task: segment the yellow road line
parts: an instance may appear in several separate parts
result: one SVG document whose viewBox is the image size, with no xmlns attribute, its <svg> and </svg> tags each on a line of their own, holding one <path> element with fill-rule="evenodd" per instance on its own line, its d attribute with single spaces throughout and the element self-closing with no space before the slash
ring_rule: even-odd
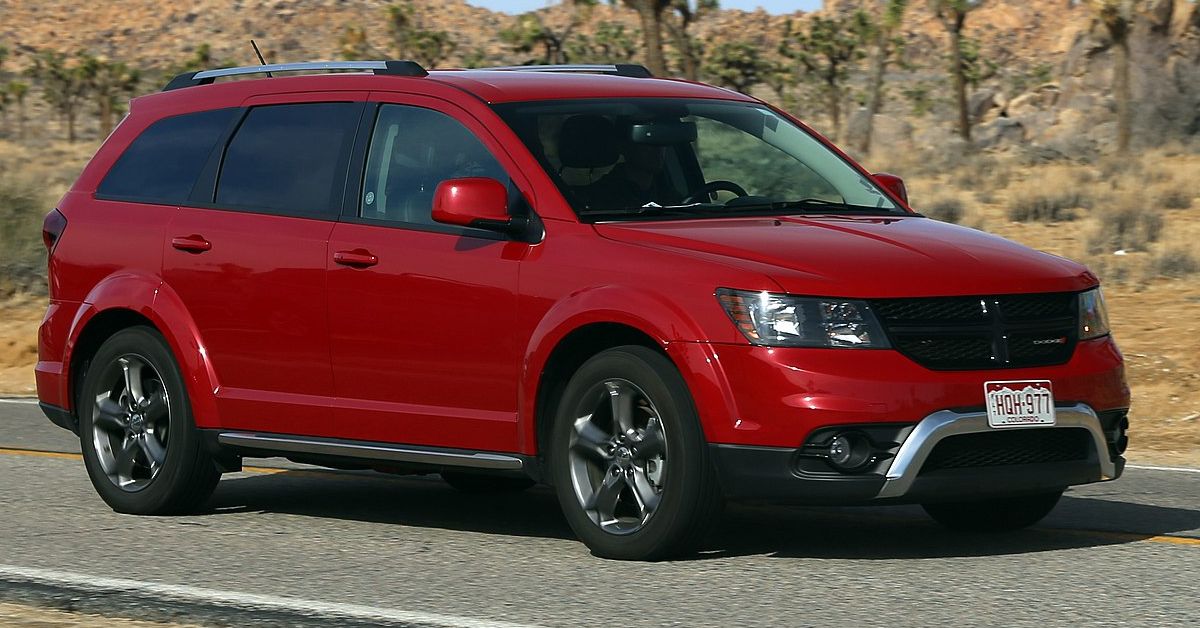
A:
<svg viewBox="0 0 1200 628">
<path fill-rule="evenodd" d="M 0 448 L 0 454 L 7 455 L 15 455 L 39 457 L 65 459 L 79 460 L 83 457 L 80 454 L 34 450 L 7 448 Z"/>
<path fill-rule="evenodd" d="M 1043 531 L 1106 538 L 1129 542 L 1137 542 L 1141 541 L 1191 546 L 1200 546 L 1200 538 L 1165 535 L 1148 536 L 1136 533 L 1064 528 L 1039 528 Z M 262 474 L 270 474 L 291 473 L 297 475 L 345 479 L 349 477 L 367 479 L 363 476 L 348 476 L 336 473 L 316 470 L 303 470 L 250 466 L 244 466 L 243 472 Z M 0 455 L 13 455 L 59 459 L 82 460 L 81 454 L 14 448 L 0 448 Z"/>
<path fill-rule="evenodd" d="M 47 458 L 77 460 L 82 460 L 81 454 L 64 452 L 58 452 L 28 449 L 14 448 L 0 448 L 0 455 L 12 455 Z M 242 468 L 244 472 L 264 474 L 272 474 L 293 471 L 289 469 L 251 466 L 247 466 Z"/>
</svg>

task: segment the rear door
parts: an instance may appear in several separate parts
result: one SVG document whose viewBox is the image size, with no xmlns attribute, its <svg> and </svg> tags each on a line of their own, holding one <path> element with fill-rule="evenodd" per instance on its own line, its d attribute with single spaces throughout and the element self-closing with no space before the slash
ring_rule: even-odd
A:
<svg viewBox="0 0 1200 628">
<path fill-rule="evenodd" d="M 178 294 L 192 316 L 215 371 L 217 401 L 222 427 L 296 434 L 321 434 L 328 430 L 333 389 L 330 369 L 326 299 L 326 264 L 328 240 L 342 205 L 347 168 L 366 93 L 261 96 L 248 102 L 221 155 L 216 155 L 187 207 L 182 207 L 167 229 L 163 279 Z"/>
<path fill-rule="evenodd" d="M 491 177 L 510 185 L 515 204 L 526 198 L 510 180 L 516 170 L 483 126 L 463 111 L 443 101 L 416 96 L 382 95 L 361 135 L 369 137 L 360 192 L 333 233 L 328 264 L 333 367 L 339 435 L 347 438 L 483 450 L 517 450 L 517 383 L 522 345 L 515 336 L 518 265 L 531 247 L 487 231 L 440 225 L 431 220 L 431 205 L 437 185 L 450 177 Z"/>
</svg>

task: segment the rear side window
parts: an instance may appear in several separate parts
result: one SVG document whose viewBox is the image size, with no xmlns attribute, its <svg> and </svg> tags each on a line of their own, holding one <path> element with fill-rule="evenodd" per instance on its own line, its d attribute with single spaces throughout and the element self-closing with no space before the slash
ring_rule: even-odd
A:
<svg viewBox="0 0 1200 628">
<path fill-rule="evenodd" d="M 361 109 L 360 103 L 312 103 L 266 106 L 251 109 L 230 142 L 223 161 L 216 189 L 216 205 L 227 208 L 240 208 L 309 217 L 335 216 L 339 211 L 345 186 L 347 164 Z"/>
<path fill-rule="evenodd" d="M 151 125 L 137 137 L 117 161 L 97 189 L 97 196 L 164 204 L 181 204 L 187 200 L 213 149 L 225 132 L 238 110 L 234 108 L 207 111 L 165 118 Z"/>
</svg>

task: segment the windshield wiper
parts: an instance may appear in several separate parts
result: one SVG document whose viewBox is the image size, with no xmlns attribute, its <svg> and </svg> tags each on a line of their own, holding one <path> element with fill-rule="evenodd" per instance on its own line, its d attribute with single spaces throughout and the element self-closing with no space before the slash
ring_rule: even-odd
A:
<svg viewBox="0 0 1200 628">
<path fill-rule="evenodd" d="M 848 203 L 815 198 L 807 198 L 798 200 L 784 201 L 775 201 L 737 204 L 735 199 L 720 207 L 721 210 L 743 212 L 799 210 L 821 212 L 889 212 L 889 209 L 849 204 Z"/>
</svg>

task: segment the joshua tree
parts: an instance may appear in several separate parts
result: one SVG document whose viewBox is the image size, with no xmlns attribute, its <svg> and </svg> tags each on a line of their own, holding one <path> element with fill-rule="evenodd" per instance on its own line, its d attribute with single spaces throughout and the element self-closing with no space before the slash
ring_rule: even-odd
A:
<svg viewBox="0 0 1200 628">
<path fill-rule="evenodd" d="M 1130 65 L 1129 36 L 1135 17 L 1136 0 L 1090 0 L 1090 5 L 1098 20 L 1104 27 L 1111 39 L 1114 55 L 1113 90 L 1117 105 L 1117 149 L 1120 154 L 1128 154 L 1132 133 L 1132 120 L 1131 95 L 1129 71 Z"/>
<path fill-rule="evenodd" d="M 611 63 L 631 60 L 637 53 L 640 34 L 636 31 L 630 32 L 626 31 L 625 25 L 617 22 L 606 21 L 598 24 L 592 37 L 581 34 L 575 37 L 567 46 L 567 56 L 572 62 L 589 63 Z"/>
<path fill-rule="evenodd" d="M 518 16 L 512 26 L 500 32 L 500 38 L 515 51 L 521 53 L 528 53 L 538 49 L 542 50 L 540 62 L 551 64 L 559 64 L 566 63 L 568 58 L 567 50 L 570 41 L 578 29 L 590 15 L 590 10 L 595 4 L 595 0 L 565 0 L 564 4 L 568 11 L 566 24 L 558 25 L 550 23 L 542 12 L 532 11 Z"/>
<path fill-rule="evenodd" d="M 87 78 L 82 71 L 79 63 L 69 60 L 62 53 L 51 51 L 43 51 L 36 56 L 30 72 L 41 84 L 43 96 L 47 102 L 60 116 L 65 123 L 68 141 L 74 142 L 76 138 L 76 120 L 80 105 L 88 95 L 90 87 Z"/>
<path fill-rule="evenodd" d="M 971 126 L 968 109 L 966 89 L 966 81 L 963 54 L 962 34 L 967 14 L 981 4 L 981 0 L 928 0 L 931 11 L 938 17 L 949 36 L 950 64 L 950 72 L 957 105 L 959 134 L 964 140 L 971 141 Z"/>
<path fill-rule="evenodd" d="M 671 38 L 673 46 L 678 54 L 683 75 L 688 80 L 698 80 L 700 68 L 703 60 L 703 49 L 689 31 L 690 27 L 699 20 L 719 10 L 719 0 L 673 0 L 670 14 L 664 22 L 665 29 Z"/>
<path fill-rule="evenodd" d="M 96 102 L 101 134 L 106 135 L 111 132 L 115 125 L 115 118 L 125 99 L 136 91 L 141 78 L 139 71 L 121 62 L 109 61 L 84 53 L 79 57 L 79 70 L 86 84 L 86 89 Z"/>
<path fill-rule="evenodd" d="M 798 28 L 794 22 L 790 22 L 779 47 L 780 54 L 797 62 L 807 76 L 819 84 L 831 123 L 831 136 L 837 137 L 841 129 L 841 111 L 850 65 L 862 59 L 865 55 L 864 47 L 869 29 L 869 20 L 864 12 L 859 11 L 847 17 L 825 17 L 815 14 L 804 29 Z"/>
<path fill-rule="evenodd" d="M 767 75 L 771 70 L 770 64 L 759 55 L 760 46 L 744 41 L 734 41 L 724 42 L 715 47 L 705 60 L 704 69 L 706 74 L 719 85 L 745 93 L 754 86 L 765 81 Z"/>
<path fill-rule="evenodd" d="M 25 139 L 26 116 L 25 105 L 25 99 L 28 92 L 29 84 L 18 81 L 10 81 L 5 88 L 11 99 L 16 104 L 17 116 L 18 139 Z"/>
<path fill-rule="evenodd" d="M 657 76 L 666 75 L 667 70 L 662 42 L 664 14 L 673 4 L 676 0 L 621 0 L 621 3 L 637 12 L 640 20 L 644 45 L 646 67 Z"/>
<path fill-rule="evenodd" d="M 896 33 L 902 23 L 904 13 L 907 7 L 907 0 L 870 0 L 872 11 L 869 35 L 872 50 L 871 52 L 867 99 L 867 113 L 865 133 L 861 136 L 861 143 L 857 148 L 863 155 L 869 151 L 874 117 L 881 110 L 883 87 L 887 67 L 896 51 L 903 44 L 903 40 L 897 37 Z"/>
</svg>

